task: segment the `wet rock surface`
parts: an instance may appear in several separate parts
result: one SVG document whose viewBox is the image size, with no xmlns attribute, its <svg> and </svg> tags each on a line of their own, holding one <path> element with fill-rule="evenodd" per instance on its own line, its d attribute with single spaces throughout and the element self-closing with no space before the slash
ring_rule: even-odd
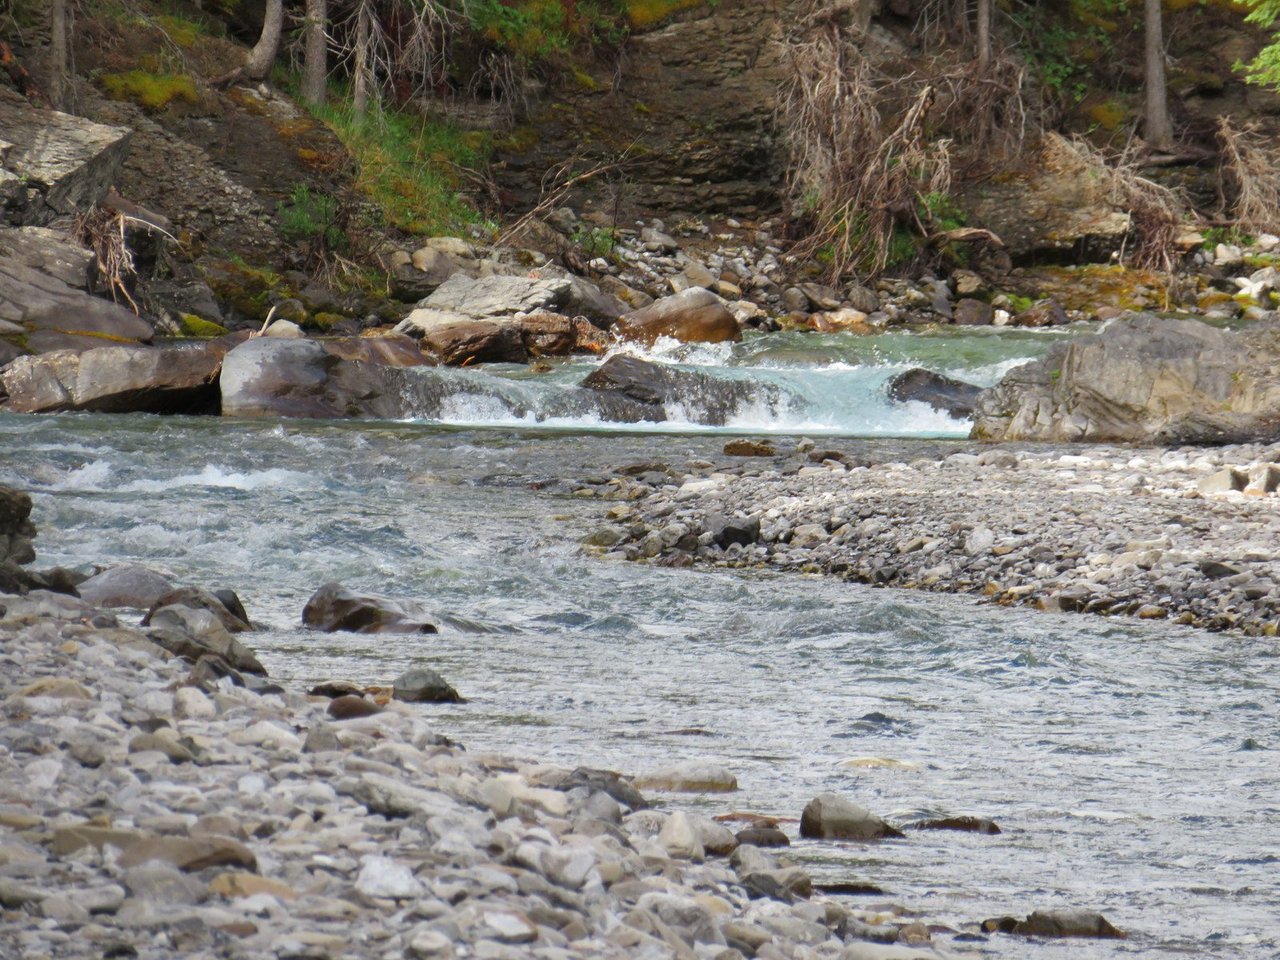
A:
<svg viewBox="0 0 1280 960">
<path fill-rule="evenodd" d="M 1031 605 L 1045 610 L 1122 615 L 1274 637 L 1280 627 L 1280 565 L 1271 546 L 1280 531 L 1280 444 L 1247 444 L 1216 448 L 1132 449 L 1098 446 L 1072 448 L 946 446 L 920 447 L 906 460 L 866 447 L 823 451 L 805 440 L 770 459 L 729 458 L 662 475 L 620 467 L 615 476 L 580 491 L 618 502 L 584 549 L 614 557 L 680 566 L 759 567 L 829 575 L 870 584 L 966 594 L 1004 605 Z"/>
</svg>

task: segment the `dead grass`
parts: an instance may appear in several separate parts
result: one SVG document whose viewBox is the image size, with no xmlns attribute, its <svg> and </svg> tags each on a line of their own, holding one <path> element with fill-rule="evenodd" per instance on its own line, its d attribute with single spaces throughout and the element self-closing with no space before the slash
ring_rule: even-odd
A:
<svg viewBox="0 0 1280 960">
<path fill-rule="evenodd" d="M 1220 180 L 1224 186 L 1230 188 L 1229 206 L 1240 226 L 1251 232 L 1276 232 L 1280 227 L 1280 144 L 1274 136 L 1268 136 L 1260 121 L 1246 121 L 1237 125 L 1227 116 L 1218 118 L 1217 134 L 1221 150 Z"/>
</svg>

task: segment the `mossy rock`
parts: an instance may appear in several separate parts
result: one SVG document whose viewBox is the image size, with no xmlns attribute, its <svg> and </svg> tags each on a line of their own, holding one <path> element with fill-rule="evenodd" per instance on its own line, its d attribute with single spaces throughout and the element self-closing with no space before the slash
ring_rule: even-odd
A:
<svg viewBox="0 0 1280 960">
<path fill-rule="evenodd" d="M 322 332 L 327 332 L 334 329 L 346 319 L 343 315 L 331 312 L 323 311 L 313 314 L 303 326 L 310 329 Z"/>
<path fill-rule="evenodd" d="M 134 102 L 151 112 L 160 112 L 166 110 L 176 101 L 192 106 L 196 105 L 199 99 L 193 79 L 189 76 L 169 73 L 150 73 L 143 70 L 133 70 L 125 72 L 99 75 L 98 82 L 111 99 Z"/>
<path fill-rule="evenodd" d="M 224 309 L 244 320 L 261 322 L 273 304 L 293 296 L 293 292 L 278 275 L 269 270 L 251 267 L 243 263 L 228 261 L 216 261 L 203 265 L 204 278 Z"/>
<path fill-rule="evenodd" d="M 669 18 L 679 13 L 708 6 L 706 0 L 629 0 L 626 4 L 626 15 L 631 26 L 637 30 L 650 29 L 660 25 Z"/>
<path fill-rule="evenodd" d="M 229 332 L 227 328 L 216 323 L 188 313 L 180 313 L 175 319 L 175 325 L 179 336 L 200 339 L 214 339 L 225 335 Z"/>
</svg>

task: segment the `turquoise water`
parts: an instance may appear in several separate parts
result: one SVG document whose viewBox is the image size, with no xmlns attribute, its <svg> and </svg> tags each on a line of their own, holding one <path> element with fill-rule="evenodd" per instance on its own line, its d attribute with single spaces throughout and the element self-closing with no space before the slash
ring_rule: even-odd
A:
<svg viewBox="0 0 1280 960">
<path fill-rule="evenodd" d="M 1279 955 L 1280 774 L 1274 759 L 1280 691 L 1275 644 L 1172 627 L 990 608 L 963 599 L 887 591 L 810 578 L 680 571 L 588 558 L 576 546 L 607 505 L 573 496 L 574 480 L 631 462 L 721 461 L 719 436 L 611 434 L 570 429 L 459 428 L 428 424 L 257 422 L 68 415 L 36 418 L 0 416 L 0 481 L 35 493 L 40 563 L 90 568 L 100 561 L 135 560 L 197 584 L 237 589 L 263 631 L 249 638 L 276 679 L 300 687 L 329 678 L 384 684 L 411 663 L 440 669 L 470 702 L 425 709 L 442 732 L 478 749 L 642 772 L 682 759 L 708 759 L 733 768 L 743 788 L 735 795 L 686 801 L 710 813 L 746 809 L 797 817 L 805 801 L 820 790 L 837 789 L 892 820 L 959 813 L 992 816 L 1005 830 L 999 837 L 927 832 L 873 847 L 801 843 L 792 849 L 819 879 L 875 883 L 890 900 L 960 927 L 987 917 L 1069 905 L 1096 908 L 1133 935 L 1125 942 L 1037 944 L 998 938 L 975 946 L 985 955 L 1004 958 L 1184 957 L 1261 960 Z M 312 591 L 327 580 L 424 602 L 440 613 L 440 636 L 378 637 L 315 634 L 300 628 L 300 610 Z M 798 348 L 757 339 L 713 366 L 728 372 Z M 838 440 L 850 454 L 870 445 L 911 458 L 922 441 Z M 901 760 L 909 769 L 860 769 L 840 765 L 853 757 Z M 817 395 L 819 375 L 772 358 Z M 809 363 L 857 366 L 845 354 Z M 967 369 L 1003 362 L 984 351 Z"/>
</svg>

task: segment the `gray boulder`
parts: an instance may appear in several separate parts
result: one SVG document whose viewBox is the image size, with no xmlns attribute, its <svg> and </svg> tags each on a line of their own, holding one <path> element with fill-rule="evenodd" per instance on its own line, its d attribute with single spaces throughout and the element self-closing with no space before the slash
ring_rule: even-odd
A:
<svg viewBox="0 0 1280 960">
<path fill-rule="evenodd" d="M 333 582 L 321 586 L 308 601 L 302 613 L 302 622 L 307 626 L 324 632 L 391 633 L 416 633 L 433 634 L 438 632 L 437 627 L 428 621 L 426 611 L 412 601 L 394 600 L 356 592 Z"/>
<path fill-rule="evenodd" d="M 154 334 L 152 325 L 118 304 L 90 295 L 70 285 L 58 276 L 11 258 L 0 258 L 0 319 L 23 331 L 27 349 L 34 353 L 79 344 L 81 349 L 104 345 L 108 342 L 149 342 Z"/>
<path fill-rule="evenodd" d="M 98 607 L 124 607 L 149 610 L 159 599 L 173 589 L 172 581 L 165 575 L 135 564 L 123 564 L 106 569 L 84 581 L 78 588 L 81 598 Z"/>
<path fill-rule="evenodd" d="M 69 287 L 88 292 L 94 263 L 94 254 L 86 248 L 70 241 L 64 232 L 42 227 L 29 226 L 14 229 L 0 228 L 0 258 L 11 259 L 22 265 L 41 272 L 60 281 Z"/>
<path fill-rule="evenodd" d="M 91 208 L 99 202 L 114 181 L 129 151 L 132 130 L 104 125 L 57 111 L 36 109 L 21 98 L 6 92 L 0 99 L 0 128 L 10 148 L 0 152 L 0 198 L 9 222 L 43 225 L 60 216 Z"/>
<path fill-rule="evenodd" d="M 800 827 L 801 836 L 807 838 L 826 839 L 871 840 L 904 836 L 902 832 L 893 827 L 877 815 L 835 793 L 823 793 L 809 802 L 803 810 Z"/>
<path fill-rule="evenodd" d="M 217 375 L 222 362 L 222 350 L 210 343 L 188 348 L 160 348 L 116 346 L 98 347 L 81 351 L 64 350 L 33 356 L 18 357 L 0 371 L 0 409 L 22 413 L 68 411 L 179 413 L 212 413 L 218 409 Z"/>
<path fill-rule="evenodd" d="M 395 679 L 393 689 L 393 699 L 409 702 L 430 702 L 459 703 L 464 702 L 455 689 L 437 672 L 428 668 L 416 667 L 408 670 Z"/>
<path fill-rule="evenodd" d="M 506 276 L 498 275 L 477 277 L 455 274 L 449 278 L 429 296 L 419 303 L 418 307 L 457 314 L 474 319 L 509 316 L 514 314 L 556 309 L 569 300 L 572 284 L 565 278 L 539 279 L 522 276 Z"/>
<path fill-rule="evenodd" d="M 412 371 L 375 362 L 346 361 L 328 352 L 321 344 L 310 340 L 255 338 L 239 344 L 225 356 L 220 379 L 221 407 L 223 416 L 255 417 L 364 418 L 397 418 L 405 415 L 404 393 Z"/>
<path fill-rule="evenodd" d="M 1280 432 L 1280 378 L 1274 360 L 1280 353 L 1280 325 L 1273 322 L 1239 333 L 1217 329 L 1194 320 L 1167 319 L 1139 313 L 1115 320 L 1098 334 L 1056 343 L 1044 358 L 1011 370 L 1000 383 L 979 396 L 972 437 L 987 440 L 1195 443 L 1274 439 Z"/>
<path fill-rule="evenodd" d="M 230 633 L 215 614 L 209 610 L 178 605 L 163 606 L 149 614 L 147 637 L 175 655 L 195 663 L 203 656 L 211 654 L 220 658 L 234 670 L 246 673 L 265 675 L 266 670 L 253 652 Z"/>
</svg>

